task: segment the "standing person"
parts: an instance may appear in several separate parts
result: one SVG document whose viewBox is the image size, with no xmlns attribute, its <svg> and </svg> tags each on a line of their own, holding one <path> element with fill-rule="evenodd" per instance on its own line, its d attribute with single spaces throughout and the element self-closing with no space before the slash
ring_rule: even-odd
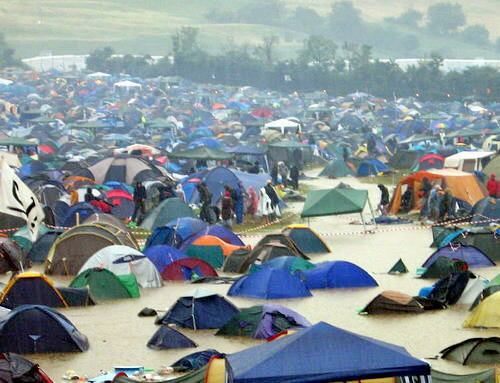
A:
<svg viewBox="0 0 500 383">
<path fill-rule="evenodd" d="M 487 187 L 488 195 L 493 198 L 497 198 L 496 197 L 499 191 L 499 188 L 498 183 L 497 183 L 495 174 L 491 174 L 486 186 Z"/>
<path fill-rule="evenodd" d="M 92 188 L 88 187 L 84 196 L 84 201 L 88 203 L 89 203 L 95 199 L 95 196 L 93 195 Z"/>
<path fill-rule="evenodd" d="M 200 182 L 197 186 L 197 188 L 201 205 L 200 214 L 200 219 L 209 223 L 212 221 L 211 216 L 210 208 L 212 196 L 205 182 Z"/>
<path fill-rule="evenodd" d="M 300 189 L 299 188 L 299 168 L 295 165 L 293 165 L 290 170 L 290 177 L 293 189 L 296 190 Z"/>
<path fill-rule="evenodd" d="M 421 200 L 422 207 L 421 205 L 420 217 L 423 218 L 428 216 L 429 214 L 429 195 L 432 189 L 432 185 L 427 177 L 424 177 L 422 181 L 422 186 L 420 189 L 419 193 L 421 197 L 420 202 Z"/>
<path fill-rule="evenodd" d="M 176 187 L 175 192 L 177 196 L 182 202 L 186 202 L 186 198 L 185 193 L 181 184 L 179 183 Z"/>
<path fill-rule="evenodd" d="M 133 198 L 135 205 L 134 212 L 131 220 L 140 224 L 145 214 L 145 201 L 147 197 L 146 189 L 143 185 L 139 180 L 136 184 L 134 191 Z M 140 217 L 137 216 L 140 211 Z"/>
<path fill-rule="evenodd" d="M 273 166 L 271 169 L 270 175 L 271 175 L 273 185 L 277 185 L 278 181 L 278 164 L 276 161 L 273 165 Z"/>
<path fill-rule="evenodd" d="M 248 192 L 247 206 L 246 210 L 248 214 L 252 216 L 256 214 L 258 209 L 258 204 L 259 202 L 257 194 L 254 188 L 253 187 L 249 187 Z"/>
<path fill-rule="evenodd" d="M 231 192 L 229 187 L 225 186 L 223 195 L 221 203 L 221 215 L 223 223 L 223 224 L 229 228 L 231 228 L 232 223 L 233 209 L 233 201 L 231 197 Z"/>
<path fill-rule="evenodd" d="M 377 186 L 381 193 L 381 196 L 380 201 L 378 207 L 382 215 L 387 215 L 389 202 L 389 192 L 386 186 L 382 184 L 378 184 Z"/>
<path fill-rule="evenodd" d="M 455 211 L 454 207 L 455 205 L 455 200 L 449 188 L 446 188 L 443 197 L 441 198 L 440 207 L 440 220 L 445 220 L 454 217 Z"/>
<path fill-rule="evenodd" d="M 288 168 L 283 161 L 280 161 L 278 165 L 278 170 L 279 174 L 281 177 L 281 181 L 284 186 L 287 187 L 288 182 L 288 178 L 289 170 Z"/>
<path fill-rule="evenodd" d="M 271 214 L 269 215 L 273 215 L 272 219 L 270 220 L 274 220 L 274 216 L 280 216 L 279 207 L 278 205 L 280 201 L 278 196 L 272 184 L 271 180 L 268 180 L 266 187 L 265 185 L 265 190 L 268 197 L 271 203 Z"/>
<path fill-rule="evenodd" d="M 236 218 L 236 222 L 237 224 L 241 224 L 243 223 L 244 211 L 244 187 L 241 181 L 239 181 L 236 188 L 231 190 L 231 196 L 233 200 L 233 207 L 235 212 Z"/>
<path fill-rule="evenodd" d="M 440 199 L 440 186 L 436 184 L 432 188 L 429 194 L 428 198 L 428 202 L 429 216 L 431 220 L 437 221 L 439 217 Z"/>
<path fill-rule="evenodd" d="M 344 162 L 347 163 L 350 155 L 349 156 L 349 151 L 346 145 L 345 147 L 344 145 L 343 150 L 343 154 L 342 152 Z"/>
</svg>

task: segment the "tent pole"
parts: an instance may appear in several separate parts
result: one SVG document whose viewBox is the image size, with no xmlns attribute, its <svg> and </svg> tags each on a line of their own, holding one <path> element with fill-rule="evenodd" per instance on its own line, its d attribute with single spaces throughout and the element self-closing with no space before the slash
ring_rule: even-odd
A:
<svg viewBox="0 0 500 383">
<path fill-rule="evenodd" d="M 366 230 L 366 226 L 364 218 L 362 212 L 360 212 L 360 215 L 362 222 L 364 230 L 365 235 L 367 231 Z"/>
<path fill-rule="evenodd" d="M 371 204 L 369 197 L 368 199 L 368 203 L 369 207 L 372 217 L 373 221 L 375 225 L 375 228 L 377 228 L 377 224 L 375 218 L 375 216 L 372 205 Z"/>
</svg>

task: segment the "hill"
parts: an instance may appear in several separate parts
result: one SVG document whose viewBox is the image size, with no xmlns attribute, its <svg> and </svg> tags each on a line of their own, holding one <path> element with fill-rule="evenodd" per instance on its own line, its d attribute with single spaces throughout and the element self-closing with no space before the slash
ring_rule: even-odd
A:
<svg viewBox="0 0 500 383">
<path fill-rule="evenodd" d="M 235 9 L 250 2 L 246 0 L 43 0 L 8 0 L 0 3 L 1 30 L 5 35 L 10 45 L 15 48 L 19 56 L 26 57 L 47 53 L 58 54 L 85 54 L 96 48 L 110 46 L 120 53 L 148 54 L 159 55 L 167 53 L 171 47 L 170 36 L 181 26 L 199 27 L 202 46 L 210 50 L 221 49 L 235 43 L 258 44 L 264 36 L 275 35 L 280 37 L 279 53 L 282 57 L 293 55 L 307 35 L 296 30 L 293 25 L 277 26 L 232 23 L 214 24 L 205 17 L 211 9 Z M 405 28 L 390 26 L 395 33 L 414 33 L 420 41 L 420 48 L 415 53 L 421 56 L 428 55 L 431 50 L 439 50 L 446 57 L 473 58 L 477 57 L 490 58 L 498 57 L 494 50 L 444 38 L 438 38 L 424 31 L 410 31 Z M 385 17 L 398 15 L 412 6 L 423 11 L 437 0 L 422 0 L 418 2 L 407 0 L 354 0 L 355 5 L 361 9 L 366 21 L 383 23 Z M 477 0 L 473 2 L 457 0 L 462 4 L 469 23 L 481 23 L 488 26 L 492 39 L 500 35 L 500 26 L 497 21 L 497 10 L 498 0 Z M 291 9 L 301 5 L 313 8 L 322 16 L 329 13 L 332 0 L 286 0 L 285 5 Z M 377 56 L 395 58 L 409 55 L 402 49 L 380 47 L 374 51 Z"/>
</svg>

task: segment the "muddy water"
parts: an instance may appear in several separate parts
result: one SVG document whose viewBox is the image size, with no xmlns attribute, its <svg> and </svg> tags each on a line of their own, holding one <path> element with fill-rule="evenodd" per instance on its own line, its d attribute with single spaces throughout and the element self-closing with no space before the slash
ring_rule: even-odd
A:
<svg viewBox="0 0 500 383">
<path fill-rule="evenodd" d="M 414 272 L 430 254 L 431 232 L 427 230 L 408 230 L 361 235 L 357 234 L 324 237 L 331 250 L 330 254 L 314 256 L 312 261 L 319 261 L 340 259 L 352 261 L 373 274 L 380 286 L 372 289 L 316 290 L 311 298 L 275 301 L 299 312 L 312 322 L 324 321 L 351 331 L 403 346 L 416 357 L 425 358 L 433 357 L 444 347 L 471 337 L 500 336 L 500 330 L 471 330 L 462 328 L 462 323 L 468 314 L 467 307 L 456 306 L 446 310 L 414 315 L 410 314 L 373 316 L 358 315 L 357 310 L 361 308 L 382 290 L 396 290 L 415 296 L 421 287 L 428 286 L 430 282 L 414 278 Z M 154 351 L 147 348 L 146 343 L 156 329 L 153 318 L 138 318 L 137 313 L 144 307 L 166 310 L 180 296 L 188 294 L 198 286 L 180 283 L 167 283 L 163 288 L 141 291 L 141 298 L 103 303 L 96 306 L 82 309 L 67 309 L 62 311 L 90 340 L 90 350 L 84 353 L 70 354 L 35 355 L 29 357 L 40 364 L 57 382 L 66 370 L 74 370 L 81 375 L 93 376 L 101 370 L 108 370 L 114 365 L 142 365 L 152 368 L 168 365 L 195 349 Z M 214 348 L 227 354 L 260 343 L 252 339 L 215 337 L 213 331 L 193 331 L 181 329 L 182 332 L 199 344 L 198 350 Z M 319 218 L 310 220 L 311 227 L 322 233 L 343 233 L 363 230 L 361 226 L 348 223 L 359 219 L 358 215 Z M 475 370 L 440 360 L 428 360 L 433 366 L 446 372 L 465 373 Z M 400 277 L 384 274 L 401 257 L 411 272 Z M 370 196 L 375 206 L 378 195 L 375 185 L 359 185 L 356 180 L 348 179 L 351 185 L 370 189 Z M 264 301 L 237 298 L 229 299 L 238 306 L 243 307 L 264 303 Z M 500 267 L 475 270 L 478 274 L 491 278 L 500 272 Z M 313 187 L 332 187 L 339 181 L 325 180 L 309 181 Z M 227 292 L 229 285 L 205 285 L 205 287 L 224 296 Z M 248 243 L 255 243 L 259 238 L 247 238 Z M 59 279 L 58 283 L 67 284 L 69 280 Z"/>
</svg>

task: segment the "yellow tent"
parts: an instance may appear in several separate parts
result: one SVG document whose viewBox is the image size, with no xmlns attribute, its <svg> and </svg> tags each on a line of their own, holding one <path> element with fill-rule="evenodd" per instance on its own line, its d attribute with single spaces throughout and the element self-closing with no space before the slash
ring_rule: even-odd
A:
<svg viewBox="0 0 500 383">
<path fill-rule="evenodd" d="M 209 362 L 205 377 L 204 383 L 225 383 L 225 377 L 226 373 L 225 366 L 225 358 L 220 358 L 214 357 Z"/>
<path fill-rule="evenodd" d="M 500 291 L 489 296 L 480 303 L 472 312 L 466 320 L 463 325 L 465 327 L 473 327 L 496 328 L 500 328 Z"/>
</svg>

